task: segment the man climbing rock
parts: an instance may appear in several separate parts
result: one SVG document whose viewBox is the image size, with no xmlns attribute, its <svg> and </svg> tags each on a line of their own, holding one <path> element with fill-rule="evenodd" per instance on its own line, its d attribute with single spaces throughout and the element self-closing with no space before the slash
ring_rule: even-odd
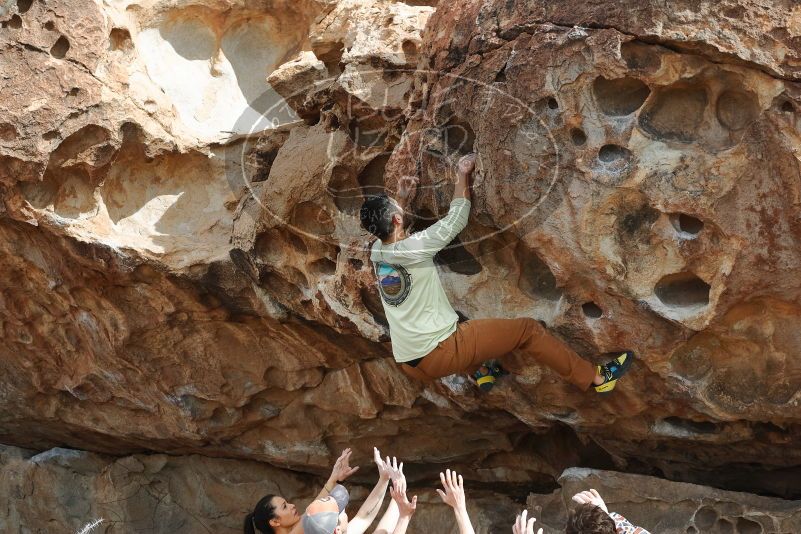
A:
<svg viewBox="0 0 801 534">
<path fill-rule="evenodd" d="M 436 253 L 448 245 L 467 224 L 470 208 L 470 178 L 475 166 L 475 153 L 461 158 L 457 165 L 455 187 L 448 214 L 426 230 L 408 235 L 406 228 L 406 209 L 416 190 L 417 177 L 401 177 L 396 200 L 385 195 L 368 196 L 360 211 L 361 225 L 378 239 L 372 244 L 370 256 L 389 327 L 394 357 L 406 374 L 423 382 L 454 374 L 471 373 L 480 381 L 484 378 L 479 369 L 492 373 L 500 367 L 482 363 L 500 358 L 517 349 L 524 351 L 538 362 L 552 369 L 566 380 L 585 390 L 592 385 L 598 393 L 611 392 L 620 377 L 627 372 L 633 359 L 632 352 L 624 352 L 604 365 L 596 366 L 578 356 L 573 350 L 551 335 L 533 318 L 471 320 L 460 323 L 443 289 L 433 260 Z"/>
</svg>

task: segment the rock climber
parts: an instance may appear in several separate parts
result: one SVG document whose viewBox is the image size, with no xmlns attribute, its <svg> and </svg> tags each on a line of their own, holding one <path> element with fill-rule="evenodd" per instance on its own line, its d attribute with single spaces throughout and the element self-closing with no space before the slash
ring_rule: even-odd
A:
<svg viewBox="0 0 801 534">
<path fill-rule="evenodd" d="M 416 191 L 418 179 L 409 175 L 400 178 L 396 200 L 384 194 L 367 196 L 360 210 L 361 226 L 378 239 L 372 244 L 370 256 L 389 327 L 394 358 L 408 376 L 427 382 L 447 375 L 469 373 L 480 382 L 489 373 L 500 373 L 500 366 L 483 366 L 485 362 L 502 358 L 513 350 L 521 349 L 537 361 L 553 370 L 566 380 L 584 390 L 592 386 L 599 393 L 610 392 L 630 367 L 634 357 L 631 351 L 622 352 L 606 364 L 596 366 L 576 354 L 572 349 L 550 334 L 533 318 L 467 320 L 460 323 L 443 289 L 433 260 L 435 255 L 452 241 L 467 224 L 470 208 L 470 178 L 475 166 L 476 154 L 470 154 L 460 159 L 456 167 L 456 179 L 453 196 L 447 215 L 424 231 L 408 234 L 406 210 Z"/>
</svg>

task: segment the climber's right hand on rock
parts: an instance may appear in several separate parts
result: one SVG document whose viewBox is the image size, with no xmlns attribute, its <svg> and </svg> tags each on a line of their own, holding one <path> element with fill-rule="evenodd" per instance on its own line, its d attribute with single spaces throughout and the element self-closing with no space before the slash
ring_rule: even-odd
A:
<svg viewBox="0 0 801 534">
<path fill-rule="evenodd" d="M 476 153 L 470 153 L 460 158 L 457 164 L 457 172 L 462 175 L 466 176 L 470 175 L 473 171 L 475 167 L 476 157 Z"/>
</svg>

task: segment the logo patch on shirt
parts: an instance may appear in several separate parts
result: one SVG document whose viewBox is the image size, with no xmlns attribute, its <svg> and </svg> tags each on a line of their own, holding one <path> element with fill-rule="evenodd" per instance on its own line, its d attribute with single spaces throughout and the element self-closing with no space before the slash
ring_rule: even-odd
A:
<svg viewBox="0 0 801 534">
<path fill-rule="evenodd" d="M 378 263 L 376 269 L 379 291 L 383 300 L 389 305 L 396 306 L 400 305 L 409 295 L 411 288 L 411 276 L 405 268 L 399 265 L 382 263 Z"/>
</svg>

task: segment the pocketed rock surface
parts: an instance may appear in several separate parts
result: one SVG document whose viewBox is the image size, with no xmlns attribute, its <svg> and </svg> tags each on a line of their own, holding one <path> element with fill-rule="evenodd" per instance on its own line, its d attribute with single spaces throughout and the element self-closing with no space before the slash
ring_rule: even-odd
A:
<svg viewBox="0 0 801 534">
<path fill-rule="evenodd" d="M 799 123 L 801 10 L 790 2 L 558 2 L 231 1 L 94 3 L 83 0 L 21 0 L 0 5 L 0 268 L 0 442 L 37 450 L 60 446 L 117 456 L 149 452 L 259 462 L 297 471 L 301 478 L 324 474 L 343 446 L 354 446 L 357 463 L 367 463 L 374 445 L 411 463 L 410 478 L 423 484 L 445 466 L 460 468 L 470 481 L 520 501 L 529 490 L 550 491 L 564 469 L 577 465 L 647 474 L 736 490 L 799 498 L 801 347 Z M 514 374 L 484 396 L 464 377 L 449 377 L 427 388 L 410 381 L 394 367 L 386 324 L 357 217 L 362 194 L 395 189 L 399 175 L 419 172 L 422 184 L 411 208 L 417 230 L 445 214 L 452 190 L 450 169 L 461 153 L 479 152 L 470 224 L 438 258 L 441 277 L 456 310 L 469 319 L 528 316 L 542 321 L 584 357 L 599 363 L 602 353 L 632 348 L 639 361 L 611 397 L 583 393 L 517 354 Z"/>
</svg>

